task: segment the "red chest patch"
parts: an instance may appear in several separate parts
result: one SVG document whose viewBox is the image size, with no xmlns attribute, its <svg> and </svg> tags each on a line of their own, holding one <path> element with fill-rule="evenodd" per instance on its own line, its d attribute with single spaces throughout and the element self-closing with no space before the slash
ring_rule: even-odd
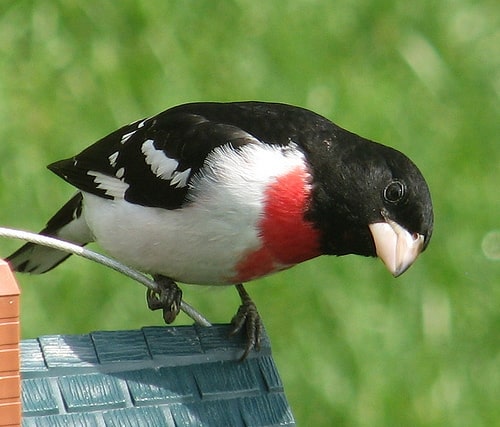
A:
<svg viewBox="0 0 500 427">
<path fill-rule="evenodd" d="M 263 216 L 258 225 L 261 234 L 262 246 L 258 249 L 246 255 L 238 264 L 236 268 L 237 272 L 236 277 L 232 279 L 236 282 L 243 282 L 263 276 L 272 272 L 282 270 L 304 261 L 315 257 L 321 254 L 319 247 L 319 234 L 312 224 L 304 220 L 304 213 L 307 209 L 311 190 L 309 180 L 309 175 L 303 168 L 298 168 L 280 177 L 271 185 L 266 190 Z"/>
</svg>

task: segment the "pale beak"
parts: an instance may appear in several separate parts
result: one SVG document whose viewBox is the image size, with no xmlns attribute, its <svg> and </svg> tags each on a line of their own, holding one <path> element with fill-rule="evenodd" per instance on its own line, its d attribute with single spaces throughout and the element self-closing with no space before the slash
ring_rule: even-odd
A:
<svg viewBox="0 0 500 427">
<path fill-rule="evenodd" d="M 414 262 L 422 250 L 424 243 L 424 236 L 417 233 L 410 234 L 407 230 L 394 221 L 386 218 L 384 222 L 370 224 L 369 228 L 375 243 L 377 256 L 381 259 L 393 276 L 397 277 L 404 273 Z"/>
</svg>

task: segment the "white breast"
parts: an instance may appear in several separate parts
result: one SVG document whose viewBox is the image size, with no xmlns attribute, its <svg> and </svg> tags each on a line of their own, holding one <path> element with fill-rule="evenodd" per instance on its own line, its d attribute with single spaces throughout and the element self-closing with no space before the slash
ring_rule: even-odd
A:
<svg viewBox="0 0 500 427">
<path fill-rule="evenodd" d="M 305 167 L 303 154 L 297 150 L 294 143 L 287 147 L 272 146 L 261 144 L 249 144 L 236 150 L 228 146 L 218 147 L 208 156 L 202 169 L 191 181 L 187 204 L 179 209 L 169 210 L 132 204 L 122 199 L 106 199 L 84 192 L 84 216 L 98 243 L 112 256 L 124 263 L 149 273 L 161 274 L 182 282 L 200 284 L 230 284 L 227 279 L 235 275 L 234 267 L 246 253 L 260 248 L 258 223 L 263 211 L 264 189 L 279 176 L 300 166 Z"/>
</svg>

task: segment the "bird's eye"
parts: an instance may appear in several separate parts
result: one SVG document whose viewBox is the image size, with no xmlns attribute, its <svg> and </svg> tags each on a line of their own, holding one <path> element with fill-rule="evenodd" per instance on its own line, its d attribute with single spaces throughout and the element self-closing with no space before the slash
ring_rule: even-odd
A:
<svg viewBox="0 0 500 427">
<path fill-rule="evenodd" d="M 405 195 L 406 191 L 405 184 L 398 180 L 394 180 L 385 187 L 383 195 L 385 200 L 391 203 L 397 203 L 403 199 Z"/>
</svg>

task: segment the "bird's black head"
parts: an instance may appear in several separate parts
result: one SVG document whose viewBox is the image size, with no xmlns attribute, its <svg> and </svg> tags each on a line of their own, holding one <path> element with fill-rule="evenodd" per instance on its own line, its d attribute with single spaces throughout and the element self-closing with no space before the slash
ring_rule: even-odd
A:
<svg viewBox="0 0 500 427">
<path fill-rule="evenodd" d="M 323 253 L 336 255 L 355 254 L 370 256 L 379 256 L 392 274 L 398 276 L 411 266 L 420 252 L 426 248 L 432 235 L 433 225 L 433 210 L 429 189 L 422 175 L 414 163 L 399 151 L 365 139 L 334 126 L 332 136 L 314 144 L 308 144 L 306 154 L 310 160 L 313 177 L 313 194 L 310 210 L 307 215 L 321 231 Z"/>
</svg>

